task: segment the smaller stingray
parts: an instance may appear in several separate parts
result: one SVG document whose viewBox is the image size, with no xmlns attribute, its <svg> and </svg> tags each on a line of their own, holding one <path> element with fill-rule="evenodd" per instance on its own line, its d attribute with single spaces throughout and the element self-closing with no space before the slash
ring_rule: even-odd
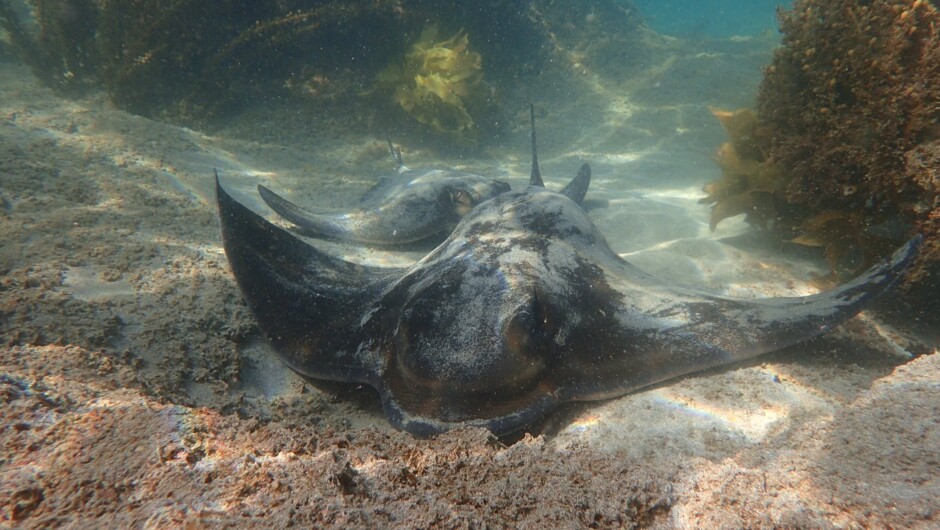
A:
<svg viewBox="0 0 940 530">
<path fill-rule="evenodd" d="M 537 186 L 504 193 L 477 206 L 463 218 L 448 238 L 416 264 L 406 268 L 369 267 L 347 262 L 319 251 L 239 204 L 216 181 L 224 247 L 238 285 L 265 336 L 290 368 L 309 378 L 366 384 L 377 390 L 390 423 L 421 437 L 464 425 L 484 426 L 497 434 L 513 433 L 565 402 L 611 398 L 678 376 L 751 358 L 822 334 L 856 314 L 895 283 L 916 255 L 921 239 L 916 236 L 888 260 L 838 288 L 812 296 L 762 299 L 736 299 L 685 287 L 641 271 L 615 254 L 581 207 L 568 197 Z"/>
<path fill-rule="evenodd" d="M 257 186 L 263 200 L 279 215 L 296 226 L 299 233 L 308 236 L 379 245 L 395 245 L 411 243 L 430 238 L 437 234 L 451 230 L 463 216 L 478 204 L 510 189 L 509 184 L 477 175 L 453 170 L 414 170 L 401 165 L 396 174 L 382 178 L 378 184 L 363 195 L 357 208 L 347 212 L 307 210 L 285 199 L 262 185 Z"/>
<path fill-rule="evenodd" d="M 478 204 L 510 190 L 510 186 L 503 182 L 473 174 L 452 170 L 416 170 L 407 168 L 402 162 L 401 155 L 389 141 L 389 149 L 397 165 L 397 174 L 382 177 L 377 185 L 364 194 L 357 208 L 348 212 L 314 211 L 305 209 L 285 199 L 262 185 L 257 186 L 263 200 L 279 215 L 296 226 L 299 233 L 307 236 L 378 245 L 401 245 L 429 239 L 436 235 L 449 233 L 463 217 Z M 581 205 L 590 183 L 590 166 L 583 164 L 576 177 L 560 192 Z M 537 160 L 534 115 L 534 108 L 530 106 L 532 145 L 532 169 L 530 185 L 543 186 Z"/>
</svg>

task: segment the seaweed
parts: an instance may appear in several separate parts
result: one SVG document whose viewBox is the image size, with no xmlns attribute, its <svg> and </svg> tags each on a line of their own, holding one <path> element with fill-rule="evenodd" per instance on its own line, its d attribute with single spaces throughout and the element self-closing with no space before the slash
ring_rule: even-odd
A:
<svg viewBox="0 0 940 530">
<path fill-rule="evenodd" d="M 391 93 L 394 102 L 415 120 L 453 138 L 460 143 L 474 143 L 478 127 L 470 111 L 476 109 L 481 109 L 492 94 L 492 90 L 483 78 L 482 56 L 470 49 L 469 37 L 465 31 L 461 30 L 448 39 L 440 40 L 436 26 L 428 26 L 422 33 L 420 38 L 412 45 L 401 61 L 395 61 L 378 76 L 378 90 Z"/>
<path fill-rule="evenodd" d="M 767 129 L 759 124 L 756 112 L 750 109 L 741 109 L 733 112 L 712 108 L 711 112 L 723 125 L 731 140 L 721 145 L 714 159 L 722 171 L 722 179 L 704 185 L 703 191 L 708 194 L 699 203 L 712 204 L 709 228 L 713 231 L 723 219 L 746 213 L 746 222 L 765 231 L 777 220 L 783 192 L 787 183 L 786 175 L 779 166 L 766 156 L 771 143 Z"/>
</svg>

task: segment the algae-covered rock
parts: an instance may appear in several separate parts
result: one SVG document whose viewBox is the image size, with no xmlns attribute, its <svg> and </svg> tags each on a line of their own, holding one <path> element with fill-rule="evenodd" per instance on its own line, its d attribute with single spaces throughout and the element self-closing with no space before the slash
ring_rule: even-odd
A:
<svg viewBox="0 0 940 530">
<path fill-rule="evenodd" d="M 935 2 L 903 0 L 798 0 L 792 10 L 781 12 L 782 43 L 766 73 L 758 95 L 758 121 L 766 128 L 770 141 L 766 155 L 786 174 L 787 184 L 780 196 L 789 209 L 781 221 L 794 228 L 795 242 L 823 246 L 834 269 L 848 276 L 865 267 L 917 230 L 927 237 L 913 280 L 939 287 L 940 260 L 940 126 L 940 17 Z"/>
<path fill-rule="evenodd" d="M 533 99 L 558 107 L 599 86 L 617 87 L 652 61 L 651 34 L 629 0 L 599 0 L 588 3 L 568 3 L 546 0 L 461 2 L 457 1 L 399 0 L 392 2 L 354 2 L 309 0 L 248 1 L 148 0 L 0 0 L 0 22 L 9 35 L 16 32 L 16 49 L 46 85 L 59 89 L 73 87 L 103 89 L 116 106 L 137 114 L 202 128 L 230 120 L 242 109 L 264 114 L 267 107 L 368 129 L 376 134 L 416 135 L 430 147 L 473 151 L 501 143 L 525 121 L 520 111 Z M 4 7 L 17 3 L 16 13 Z M 427 27 L 441 28 L 436 35 Z"/>
</svg>

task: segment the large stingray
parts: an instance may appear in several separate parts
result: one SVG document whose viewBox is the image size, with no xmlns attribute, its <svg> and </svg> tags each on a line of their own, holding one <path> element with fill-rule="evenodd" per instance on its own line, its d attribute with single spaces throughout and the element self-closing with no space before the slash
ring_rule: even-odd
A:
<svg viewBox="0 0 940 530">
<path fill-rule="evenodd" d="M 510 186 L 504 182 L 469 173 L 453 170 L 429 169 L 409 169 L 403 164 L 400 152 L 389 143 L 389 150 L 397 165 L 396 174 L 384 177 L 362 197 L 357 208 L 349 211 L 315 211 L 302 208 L 261 185 L 257 188 L 263 200 L 280 216 L 295 225 L 299 232 L 308 236 L 379 245 L 400 245 L 429 239 L 436 235 L 450 233 L 462 217 L 478 204 L 509 190 Z M 579 204 L 583 202 L 591 177 L 589 165 L 583 164 L 575 178 L 561 192 Z M 530 106 L 532 149 L 532 169 L 530 185 L 544 186 L 539 169 L 536 147 L 534 108 Z"/>
<path fill-rule="evenodd" d="M 920 238 L 911 240 L 886 261 L 852 281 L 829 292 L 800 298 L 734 299 L 676 285 L 643 272 L 614 253 L 582 209 L 568 197 L 536 186 L 501 194 L 471 210 L 442 244 L 408 268 L 371 268 L 336 259 L 303 242 L 239 204 L 216 183 L 224 248 L 238 283 L 265 336 L 291 368 L 309 378 L 368 384 L 377 390 L 390 423 L 417 435 L 429 435 L 463 425 L 479 425 L 501 435 L 520 429 L 566 401 L 612 398 L 677 376 L 750 358 L 824 333 L 857 313 L 893 285 L 915 256 Z"/>
</svg>

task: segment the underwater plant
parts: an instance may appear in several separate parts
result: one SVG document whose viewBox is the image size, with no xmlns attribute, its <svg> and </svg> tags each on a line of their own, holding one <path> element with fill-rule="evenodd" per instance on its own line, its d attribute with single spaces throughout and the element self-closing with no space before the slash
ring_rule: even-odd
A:
<svg viewBox="0 0 940 530">
<path fill-rule="evenodd" d="M 459 141 L 472 142 L 478 127 L 469 109 L 478 108 L 492 91 L 483 79 L 482 56 L 471 50 L 467 33 L 462 30 L 447 39 L 439 40 L 437 27 L 429 26 L 423 30 L 419 39 L 412 45 L 400 63 L 395 63 L 379 74 L 378 79 L 379 86 L 391 89 L 394 102 L 415 120 L 432 128 L 437 132 L 449 134 Z"/>
<path fill-rule="evenodd" d="M 721 122 L 731 139 L 720 146 L 715 155 L 715 161 L 722 171 L 722 178 L 704 185 L 703 190 L 708 195 L 698 203 L 711 204 L 710 229 L 714 230 L 723 219 L 746 213 L 746 222 L 761 229 L 767 229 L 778 216 L 778 205 L 787 183 L 784 173 L 779 166 L 768 159 L 766 154 L 770 147 L 769 137 L 765 128 L 760 127 L 756 112 L 750 109 L 732 111 L 710 108 L 711 113 Z"/>
</svg>

